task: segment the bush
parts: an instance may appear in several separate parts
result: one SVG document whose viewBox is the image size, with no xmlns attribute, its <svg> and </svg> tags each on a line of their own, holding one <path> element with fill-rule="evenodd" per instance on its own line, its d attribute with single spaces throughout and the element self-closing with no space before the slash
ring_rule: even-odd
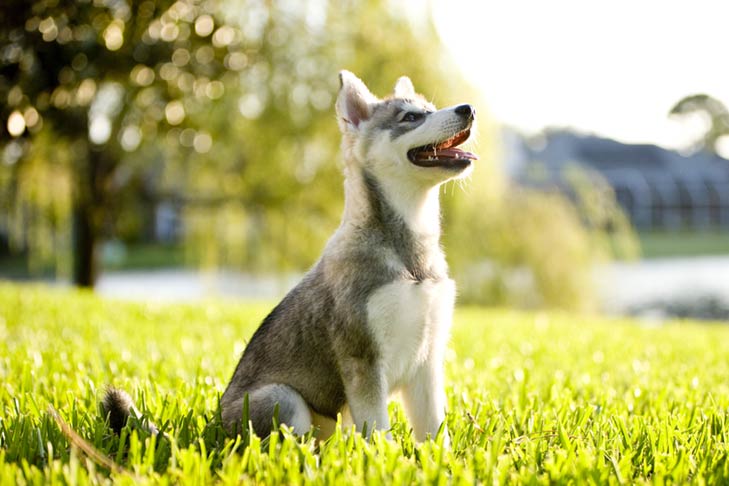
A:
<svg viewBox="0 0 729 486">
<path fill-rule="evenodd" d="M 563 192 L 502 184 L 500 190 L 493 170 L 475 175 L 471 193 L 452 202 L 448 217 L 448 227 L 444 238 L 453 271 L 459 281 L 460 301 L 526 307 L 548 307 L 591 311 L 596 305 L 593 269 L 596 263 L 606 261 L 615 256 L 631 258 L 637 251 L 636 238 L 610 187 L 592 175 L 573 170 L 570 176 L 574 197 L 569 199 Z"/>
</svg>

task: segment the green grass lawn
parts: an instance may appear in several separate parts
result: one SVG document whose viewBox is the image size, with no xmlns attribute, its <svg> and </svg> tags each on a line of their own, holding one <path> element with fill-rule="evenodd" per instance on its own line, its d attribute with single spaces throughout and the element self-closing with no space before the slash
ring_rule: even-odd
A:
<svg viewBox="0 0 729 486">
<path fill-rule="evenodd" d="M 225 439 L 215 421 L 217 402 L 251 333 L 271 306 L 262 304 L 143 305 L 100 300 L 92 294 L 0 283 L 0 484 L 35 483 L 219 483 L 441 484 L 508 483 L 725 483 L 729 480 L 729 326 L 680 322 L 649 328 L 637 322 L 561 314 L 463 308 L 457 312 L 447 367 L 451 450 L 444 450 L 437 442 L 413 443 L 399 405 L 392 403 L 393 441 L 376 434 L 369 442 L 347 429 L 318 445 L 312 437 L 295 438 L 287 433 L 262 442 L 259 438 Z M 156 442 L 144 432 L 127 428 L 119 438 L 110 433 L 98 411 L 98 402 L 106 383 L 128 389 L 143 410 L 173 438 Z M 111 474 L 71 447 L 47 411 L 52 404 L 76 431 L 126 470 Z"/>
<path fill-rule="evenodd" d="M 686 257 L 708 255 L 729 255 L 729 232 L 678 232 L 644 232 L 638 233 L 642 256 L 646 258 L 673 257 Z"/>
</svg>

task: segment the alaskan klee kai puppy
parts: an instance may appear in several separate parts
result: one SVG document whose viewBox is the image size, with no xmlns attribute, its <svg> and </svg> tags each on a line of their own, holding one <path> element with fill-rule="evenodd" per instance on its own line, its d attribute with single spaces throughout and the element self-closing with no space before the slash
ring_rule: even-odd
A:
<svg viewBox="0 0 729 486">
<path fill-rule="evenodd" d="M 352 72 L 340 72 L 341 87 L 335 107 L 343 139 L 345 204 L 341 223 L 316 264 L 264 320 L 251 339 L 220 402 L 223 424 L 232 435 L 240 428 L 245 396 L 249 399 L 249 418 L 258 436 L 269 435 L 276 404 L 279 421 L 303 435 L 315 424 L 325 436 L 332 430 L 337 415 L 346 408 L 358 430 L 389 429 L 388 396 L 399 389 L 417 440 L 435 436 L 444 420 L 446 403 L 443 375 L 443 359 L 451 324 L 455 294 L 455 283 L 448 277 L 446 260 L 439 244 L 440 230 L 439 185 L 470 172 L 475 155 L 455 147 L 468 140 L 476 111 L 468 103 L 439 110 L 416 93 L 408 77 L 398 79 L 392 96 L 379 100 Z M 112 424 L 124 424 L 132 405 L 125 393 L 110 389 L 103 403 Z"/>
</svg>

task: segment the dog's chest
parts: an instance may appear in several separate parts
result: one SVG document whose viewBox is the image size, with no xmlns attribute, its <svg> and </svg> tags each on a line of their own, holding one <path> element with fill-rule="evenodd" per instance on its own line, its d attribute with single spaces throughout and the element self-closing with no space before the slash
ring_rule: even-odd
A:
<svg viewBox="0 0 729 486">
<path fill-rule="evenodd" d="M 455 283 L 450 279 L 416 281 L 400 280 L 384 285 L 373 292 L 367 303 L 368 324 L 379 350 L 389 388 L 393 389 L 408 381 L 418 366 L 442 359 L 449 334 L 455 297 Z"/>
</svg>

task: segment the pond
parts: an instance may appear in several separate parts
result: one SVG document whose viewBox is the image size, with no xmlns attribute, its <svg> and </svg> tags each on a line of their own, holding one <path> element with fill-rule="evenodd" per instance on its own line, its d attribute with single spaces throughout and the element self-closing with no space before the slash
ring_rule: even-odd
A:
<svg viewBox="0 0 729 486">
<path fill-rule="evenodd" d="M 630 314 L 653 318 L 661 318 L 671 316 L 708 318 L 729 320 L 729 256 L 640 260 L 635 262 L 610 264 L 596 269 L 595 278 L 603 310 L 610 314 Z M 123 272 L 107 272 L 99 280 L 97 290 L 101 295 L 116 298 L 140 300 L 187 301 L 216 297 L 236 299 L 278 300 L 301 279 L 299 274 L 255 275 L 225 271 L 214 274 L 197 273 L 191 270 L 170 269 L 166 270 Z"/>
</svg>

